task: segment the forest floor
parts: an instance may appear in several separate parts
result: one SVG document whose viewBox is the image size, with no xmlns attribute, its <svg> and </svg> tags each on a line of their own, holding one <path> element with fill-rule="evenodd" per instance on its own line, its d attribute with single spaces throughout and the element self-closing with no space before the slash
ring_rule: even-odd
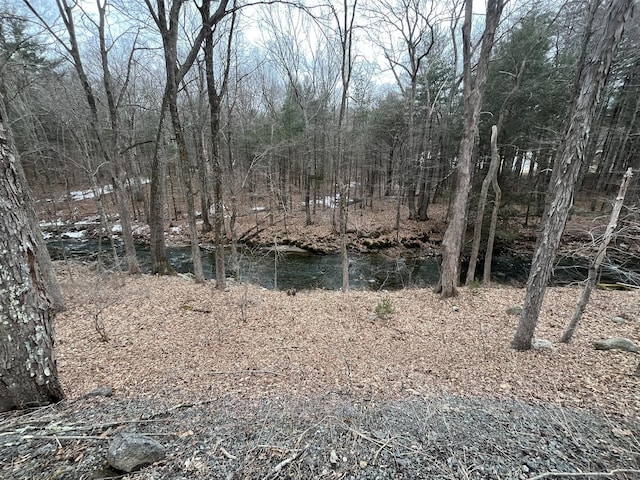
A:
<svg viewBox="0 0 640 480">
<path fill-rule="evenodd" d="M 96 479 L 100 478 L 183 479 L 325 478 L 330 479 L 492 479 L 593 478 L 596 473 L 611 473 L 598 478 L 640 479 L 640 377 L 633 375 L 640 357 L 627 352 L 594 350 L 592 341 L 613 336 L 640 340 L 640 291 L 595 291 L 575 338 L 569 345 L 557 342 L 572 313 L 581 291 L 577 288 L 549 288 L 536 335 L 554 342 L 554 349 L 516 352 L 508 347 L 519 317 L 507 311 L 523 302 L 524 289 L 511 287 L 462 288 L 458 298 L 443 301 L 430 290 L 410 289 L 393 292 L 365 292 L 299 291 L 295 296 L 250 285 L 230 285 L 225 292 L 214 289 L 212 281 L 197 286 L 189 277 L 130 276 L 98 271 L 91 265 L 56 263 L 68 308 L 56 318 L 58 370 L 68 398 L 55 406 L 0 415 L 0 479 Z M 123 475 L 106 467 L 106 451 L 110 438 L 120 431 L 144 433 L 166 446 L 166 458 L 134 474 Z M 84 396 L 98 386 L 112 387 L 113 397 Z"/>
</svg>

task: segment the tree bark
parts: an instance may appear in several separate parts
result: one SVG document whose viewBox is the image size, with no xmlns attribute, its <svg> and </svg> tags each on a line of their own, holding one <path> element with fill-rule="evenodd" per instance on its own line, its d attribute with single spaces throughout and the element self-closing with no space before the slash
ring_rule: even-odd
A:
<svg viewBox="0 0 640 480">
<path fill-rule="evenodd" d="M 220 87 L 217 86 L 214 74 L 214 43 L 213 30 L 209 31 L 204 41 L 205 68 L 210 118 L 210 138 L 211 143 L 209 152 L 213 169 L 213 201 L 215 210 L 214 215 L 214 232 L 216 252 L 215 257 L 215 265 L 216 287 L 221 290 L 226 288 L 225 238 L 223 186 L 223 168 L 220 149 L 220 123 L 222 100 L 227 88 L 231 62 L 231 50 L 236 18 L 235 12 L 232 16 L 226 52 L 226 61 Z M 205 0 L 200 8 L 203 25 L 210 16 L 211 0 Z"/>
<path fill-rule="evenodd" d="M 578 74 L 570 114 L 566 120 L 565 133 L 554 162 L 554 169 L 550 186 L 550 200 L 545 209 L 543 226 L 538 238 L 529 276 L 523 309 L 517 330 L 510 346 L 517 350 L 530 350 L 539 315 L 557 251 L 573 200 L 573 194 L 589 138 L 590 130 L 598 100 L 605 84 L 619 43 L 621 39 L 626 21 L 630 18 L 633 8 L 633 0 L 611 0 L 607 8 L 604 31 L 592 58 L 587 59 L 588 45 L 592 32 L 586 31 L 582 46 L 582 61 L 578 66 Z M 589 15 L 594 17 L 600 0 L 592 0 Z"/>
<path fill-rule="evenodd" d="M 494 192 L 494 202 L 490 226 L 488 234 L 483 274 L 483 283 L 488 286 L 491 282 L 491 272 L 492 262 L 494 243 L 497 225 L 498 215 L 500 207 L 502 193 L 498 182 L 497 169 L 492 179 L 492 184 Z M 497 139 L 497 129 L 496 131 L 496 135 L 492 137 L 492 162 L 495 158 L 496 163 L 499 164 L 498 158 Z"/>
<path fill-rule="evenodd" d="M 611 214 L 609 223 L 595 257 L 592 261 L 589 268 L 587 281 L 580 300 L 569 324 L 560 341 L 563 343 L 569 343 L 575 332 L 585 310 L 596 282 L 598 271 L 606 254 L 607 248 L 612 238 L 617 225 L 618 218 L 621 211 L 632 174 L 632 170 L 630 167 L 623 177 L 617 197 Z"/>
<path fill-rule="evenodd" d="M 481 241 L 482 231 L 482 225 L 484 218 L 484 213 L 489 187 L 497 176 L 499 164 L 499 157 L 497 151 L 497 126 L 493 125 L 491 132 L 491 160 L 489 169 L 485 178 L 483 181 L 475 220 L 472 247 L 466 279 L 467 287 L 474 280 L 477 261 Z"/>
<path fill-rule="evenodd" d="M 454 199 L 449 223 L 442 242 L 442 257 L 441 280 L 437 289 L 443 298 L 456 296 L 459 282 L 460 257 L 462 252 L 467 220 L 467 207 L 471 178 L 470 171 L 475 141 L 478 130 L 480 111 L 484 94 L 490 57 L 494 42 L 495 33 L 505 4 L 505 0 L 489 0 L 488 5 L 480 55 L 476 71 L 476 77 L 472 86 L 471 46 L 472 0 L 465 0 L 465 21 L 463 27 L 463 39 L 464 97 L 465 109 L 463 134 L 458 155 L 457 180 Z"/>
<path fill-rule="evenodd" d="M 22 183 L 23 177 L 13 145 L 4 108 L 0 98 L 0 252 L 0 335 L 2 339 L 0 343 L 0 411 L 44 405 L 61 400 L 64 396 L 58 377 L 57 368 L 53 347 L 54 343 L 53 326 L 55 315 L 55 307 L 48 290 L 52 273 L 45 270 L 51 266 L 42 263 L 38 254 L 38 232 L 30 218 L 29 196 Z"/>
</svg>

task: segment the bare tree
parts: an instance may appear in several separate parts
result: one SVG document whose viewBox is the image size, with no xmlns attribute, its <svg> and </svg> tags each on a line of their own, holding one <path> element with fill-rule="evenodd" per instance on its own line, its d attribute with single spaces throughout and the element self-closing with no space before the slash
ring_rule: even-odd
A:
<svg viewBox="0 0 640 480">
<path fill-rule="evenodd" d="M 107 100 L 110 123 L 109 140 L 103 135 L 98 108 L 98 101 L 84 64 L 77 36 L 74 14 L 75 4 L 70 4 L 65 0 L 57 0 L 56 4 L 61 18 L 64 24 L 68 38 L 68 42 L 56 34 L 53 27 L 47 22 L 39 11 L 28 0 L 24 0 L 25 4 L 38 18 L 49 32 L 65 50 L 68 54 L 79 78 L 89 109 L 91 125 L 106 165 L 110 168 L 114 193 L 120 219 L 127 263 L 130 273 L 139 273 L 140 269 L 137 259 L 132 233 L 130 217 L 124 189 L 125 174 L 120 153 L 122 149 L 119 107 L 129 82 L 135 46 L 135 42 L 131 49 L 127 65 L 127 71 L 120 94 L 116 96 L 110 69 L 105 25 L 106 19 L 105 14 L 107 6 L 106 0 L 97 0 L 97 4 L 99 15 L 98 29 L 103 85 Z"/>
<path fill-rule="evenodd" d="M 631 16 L 634 4 L 633 0 L 609 0 L 605 6 L 606 11 L 600 13 L 604 21 L 604 30 L 593 53 L 589 54 L 590 39 L 594 33 L 591 27 L 599 11 L 601 0 L 592 0 L 587 15 L 587 28 L 584 35 L 570 113 L 567 117 L 562 142 L 557 152 L 550 187 L 550 199 L 545 209 L 543 226 L 538 238 L 529 276 L 523 309 L 517 330 L 511 344 L 514 349 L 521 350 L 530 349 L 553 264 L 573 199 L 574 189 L 583 162 L 591 128 L 599 97 L 605 84 L 627 21 Z"/>
<path fill-rule="evenodd" d="M 606 255 L 607 248 L 612 238 L 617 225 L 618 219 L 623 206 L 625 197 L 632 175 L 632 170 L 630 167 L 624 175 L 611 213 L 609 222 L 595 256 L 591 261 L 588 272 L 588 277 L 582 295 L 571 320 L 560 341 L 564 343 L 570 342 L 589 301 L 591 294 L 596 282 L 599 269 Z"/>
<path fill-rule="evenodd" d="M 417 102 L 420 75 L 424 73 L 424 65 L 436 44 L 437 36 L 437 20 L 435 10 L 436 3 L 417 0 L 400 0 L 396 5 L 384 1 L 374 11 L 374 17 L 380 19 L 390 37 L 389 42 L 383 46 L 384 56 L 390 67 L 399 88 L 405 100 L 408 117 L 407 149 L 403 164 L 401 168 L 404 172 L 402 183 L 405 187 L 410 219 L 426 220 L 426 205 L 420 205 L 422 212 L 416 212 L 416 187 L 421 187 L 421 201 L 428 203 L 428 197 L 423 190 L 425 183 L 424 173 L 426 169 L 424 157 L 426 153 L 420 150 L 424 142 L 422 137 L 428 130 L 428 125 L 418 129 Z M 432 101 L 428 86 L 423 93 L 426 103 L 430 105 Z M 430 110 L 426 123 L 430 122 L 433 109 Z M 398 51 L 396 36 L 403 47 Z M 404 195 L 400 195 L 398 201 L 401 202 Z"/>
<path fill-rule="evenodd" d="M 348 105 L 349 89 L 352 77 L 354 58 L 353 51 L 354 25 L 357 8 L 357 0 L 350 6 L 348 0 L 343 0 L 341 13 L 332 7 L 332 12 L 339 35 L 341 93 L 337 127 L 337 154 L 336 158 L 338 190 L 339 194 L 339 224 L 340 248 L 342 263 L 342 291 L 346 293 L 349 289 L 349 268 L 347 226 L 348 222 L 349 182 L 349 159 L 346 154 L 346 121 Z"/>
<path fill-rule="evenodd" d="M 437 289 L 444 298 L 456 295 L 459 282 L 460 257 L 462 250 L 467 220 L 467 206 L 470 187 L 470 169 L 479 122 L 480 111 L 484 94 L 490 57 L 493 48 L 495 35 L 506 0 L 489 0 L 487 6 L 484 31 L 482 36 L 480 53 L 475 72 L 475 80 L 472 76 L 472 42 L 471 35 L 472 13 L 472 0 L 465 0 L 465 21 L 463 27 L 463 71 L 464 93 L 464 127 L 457 160 L 457 180 L 451 216 L 442 244 L 442 266 L 441 279 Z"/>
<path fill-rule="evenodd" d="M 497 173 L 497 168 L 492 177 L 492 184 L 494 192 L 494 198 L 492 214 L 490 224 L 487 241 L 483 274 L 483 284 L 488 285 L 491 280 L 491 275 L 493 251 L 499 210 L 502 196 L 502 192 L 498 182 Z M 497 128 L 492 129 L 491 148 L 491 159 L 492 165 L 499 162 L 499 156 L 497 142 Z"/>
<path fill-rule="evenodd" d="M 42 245 L 38 227 L 32 223 L 30 196 L 23 182 L 24 177 L 14 147 L 3 102 L 0 97 L 0 167 L 3 173 L 0 177 L 0 249 L 3 253 L 0 258 L 0 310 L 3 316 L 0 325 L 0 359 L 0 378 L 0 411 L 37 406 L 59 401 L 64 397 L 58 376 L 54 352 L 53 323 L 56 313 L 54 303 L 48 291 L 54 278 L 50 263 L 42 262 L 39 252 Z"/>
<path fill-rule="evenodd" d="M 220 148 L 220 131 L 222 100 L 227 90 L 232 57 L 232 48 L 237 15 L 233 9 L 228 33 L 222 77 L 219 84 L 216 80 L 214 70 L 214 30 L 217 23 L 208 32 L 203 45 L 205 60 L 205 67 L 210 119 L 210 139 L 209 152 L 213 169 L 213 201 L 215 210 L 214 215 L 214 227 L 216 251 L 215 260 L 216 285 L 218 289 L 224 289 L 226 285 L 226 279 L 224 241 L 224 211 L 223 188 L 223 166 Z M 211 0 L 204 0 L 200 9 L 203 25 L 210 18 Z"/>
</svg>

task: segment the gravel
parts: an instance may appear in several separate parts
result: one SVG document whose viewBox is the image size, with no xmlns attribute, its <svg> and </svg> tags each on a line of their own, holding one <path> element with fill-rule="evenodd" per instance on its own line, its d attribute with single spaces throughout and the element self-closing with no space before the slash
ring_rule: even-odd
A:
<svg viewBox="0 0 640 480">
<path fill-rule="evenodd" d="M 640 448 L 636 436 L 640 425 L 636 420 L 546 404 L 482 397 L 467 397 L 445 394 L 428 397 L 410 397 L 378 402 L 366 397 L 332 394 L 321 397 L 283 397 L 245 398 L 235 395 L 177 403 L 155 397 L 123 398 L 84 397 L 26 413 L 13 412 L 0 416 L 0 477 L 7 480 L 46 479 L 270 479 L 281 478 L 304 479 L 489 479 L 502 480 L 554 478 L 593 478 L 596 473 L 609 474 L 598 478 L 640 479 Z M 108 468 L 106 461 L 108 441 L 120 432 L 141 433 L 158 440 L 167 450 L 166 459 L 127 476 Z"/>
</svg>

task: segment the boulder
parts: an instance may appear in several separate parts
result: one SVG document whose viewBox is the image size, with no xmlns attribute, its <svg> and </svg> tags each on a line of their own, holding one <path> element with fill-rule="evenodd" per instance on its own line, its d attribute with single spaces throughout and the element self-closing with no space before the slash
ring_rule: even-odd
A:
<svg viewBox="0 0 640 480">
<path fill-rule="evenodd" d="M 155 440 L 145 435 L 128 433 L 120 433 L 113 438 L 109 445 L 107 453 L 107 462 L 112 468 L 129 473 L 154 463 L 164 458 L 166 453 L 164 447 Z"/>
<path fill-rule="evenodd" d="M 612 338 L 598 340 L 594 342 L 594 348 L 597 350 L 610 350 L 615 349 L 629 352 L 634 353 L 640 353 L 640 348 L 637 344 L 630 340 L 626 338 L 620 337 Z"/>
</svg>

